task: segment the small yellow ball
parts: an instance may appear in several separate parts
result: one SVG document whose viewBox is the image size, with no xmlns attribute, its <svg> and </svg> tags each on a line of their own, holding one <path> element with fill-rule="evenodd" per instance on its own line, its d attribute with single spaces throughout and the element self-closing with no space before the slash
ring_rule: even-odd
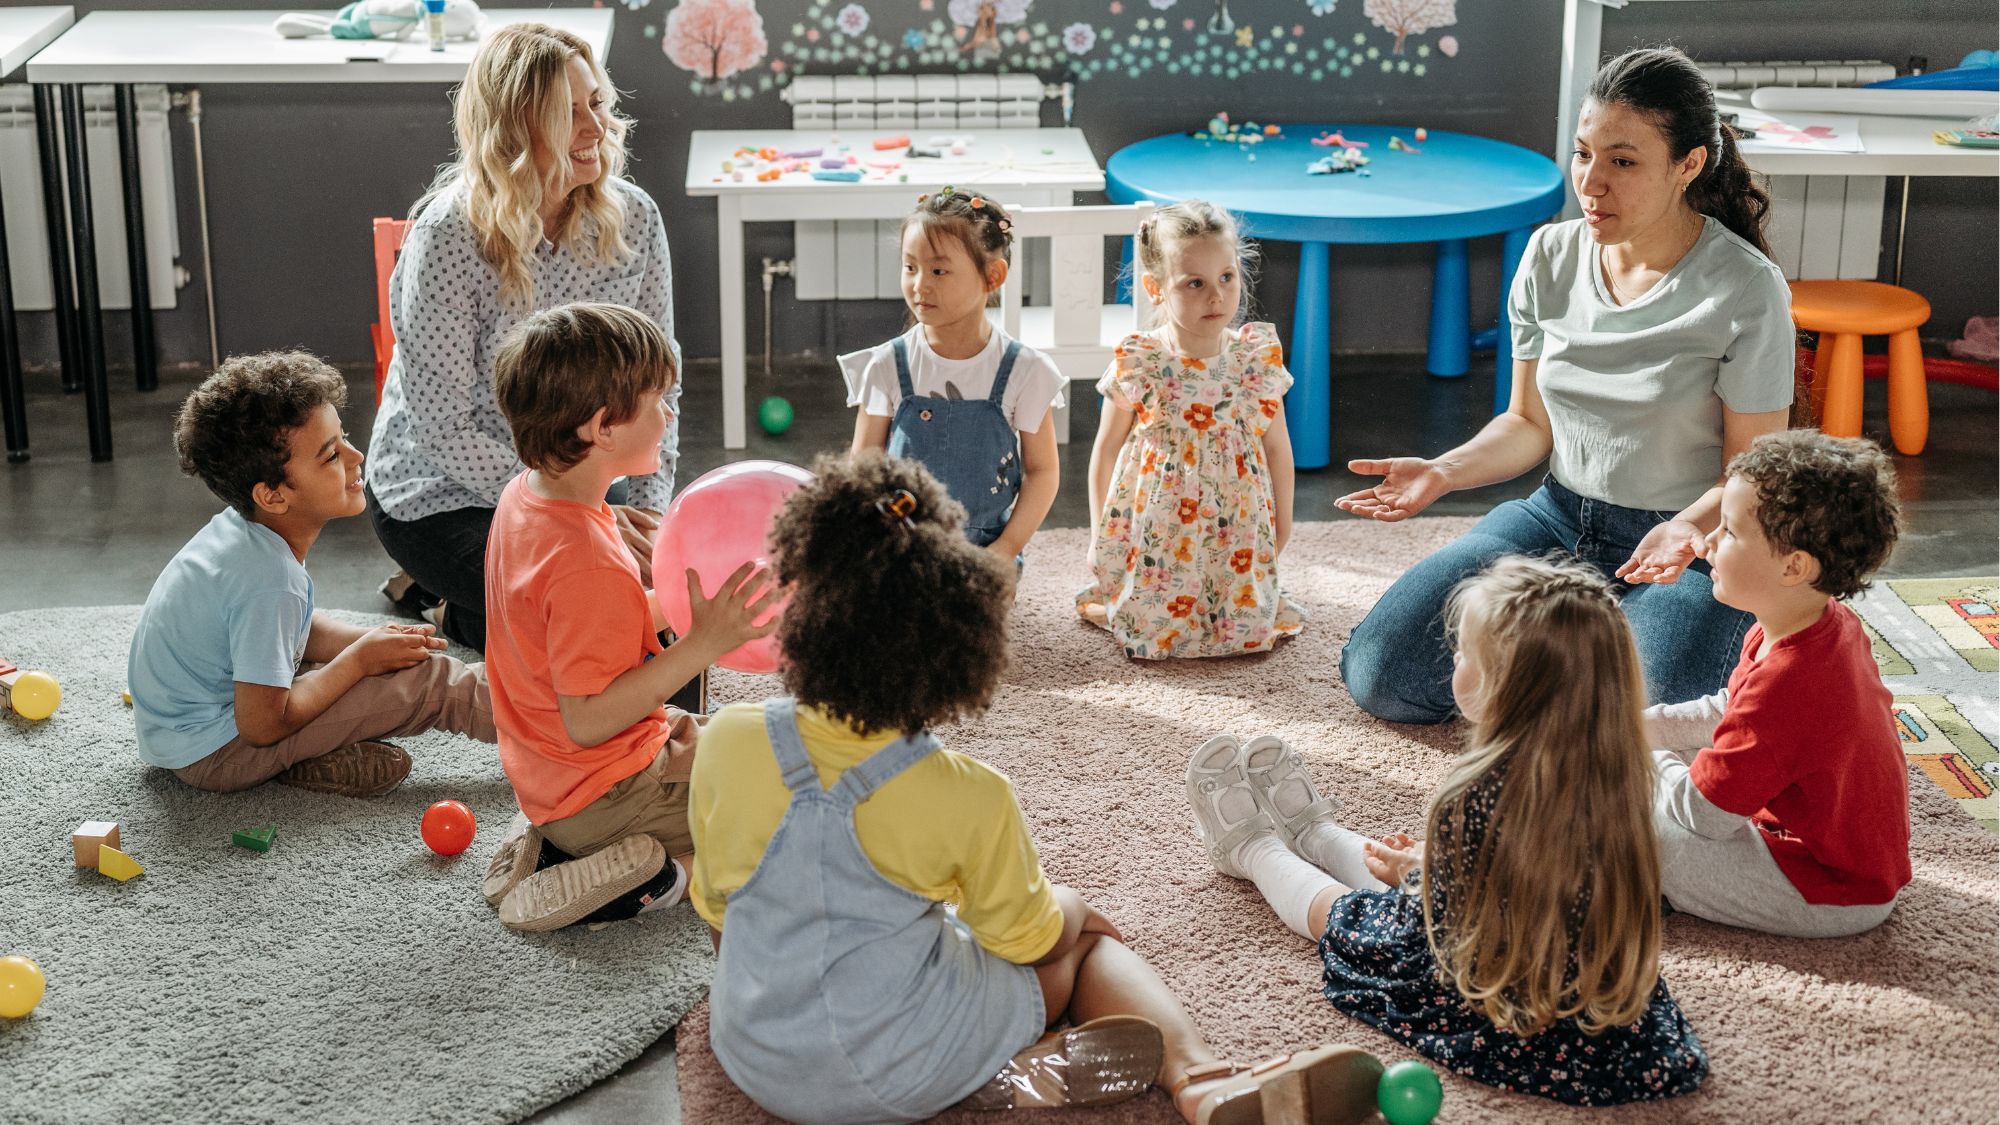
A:
<svg viewBox="0 0 2000 1125">
<path fill-rule="evenodd" d="M 0 958 L 0 1017 L 19 1018 L 26 1016 L 37 1006 L 45 991 L 45 977 L 39 966 L 27 957 L 15 955 Z"/>
<path fill-rule="evenodd" d="M 28 671 L 18 676 L 11 690 L 11 707 L 26 719 L 37 721 L 48 718 L 59 706 L 61 699 L 61 688 L 53 677 L 41 671 Z"/>
</svg>

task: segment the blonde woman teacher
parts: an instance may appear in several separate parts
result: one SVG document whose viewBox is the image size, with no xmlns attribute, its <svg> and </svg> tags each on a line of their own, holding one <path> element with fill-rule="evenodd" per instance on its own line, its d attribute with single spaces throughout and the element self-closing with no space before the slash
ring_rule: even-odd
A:
<svg viewBox="0 0 2000 1125">
<path fill-rule="evenodd" d="M 456 156 L 417 204 L 390 287 L 390 318 L 396 339 L 368 452 L 366 476 L 370 518 L 386 551 L 421 588 L 444 602 L 444 634 L 483 652 L 485 638 L 484 557 L 494 507 L 505 483 L 523 469 L 493 392 L 494 358 L 511 327 L 528 313 L 575 301 L 611 302 L 637 309 L 673 339 L 671 271 L 665 229 L 655 201 L 623 176 L 629 121 L 615 114 L 616 91 L 585 40 L 543 24 L 504 26 L 483 43 L 455 100 Z M 628 479 L 612 490 L 619 527 L 645 574 L 652 536 L 672 493 L 678 450 L 678 380 L 668 396 L 669 423 L 661 443 L 661 469 L 652 476 Z"/>
<path fill-rule="evenodd" d="M 1723 467 L 1759 435 L 1784 428 L 1793 395 L 1794 336 L 1786 284 L 1761 235 L 1768 203 L 1719 121 L 1711 87 L 1678 50 L 1637 50 L 1609 62 L 1596 76 L 1580 117 L 1570 175 L 1585 217 L 1536 230 L 1517 275 L 1509 303 L 1515 354 L 1511 405 L 1464 445 L 1436 457 L 1350 461 L 1350 470 L 1383 479 L 1336 502 L 1353 514 L 1390 523 L 1413 516 L 1450 491 L 1513 479 L 1548 458 L 1548 477 L 1532 497 L 1499 505 L 1464 536 L 1403 574 L 1356 628 L 1342 652 L 1342 675 L 1356 704 L 1379 718 L 1412 723 L 1440 722 L 1453 714 L 1453 658 L 1444 633 L 1444 610 L 1457 585 L 1503 555 L 1566 552 L 1618 579 L 1621 603 L 1636 637 L 1652 702 L 1677 702 L 1707 695 L 1726 685 L 1751 618 L 1714 600 L 1699 544 L 1718 523 Z"/>
</svg>

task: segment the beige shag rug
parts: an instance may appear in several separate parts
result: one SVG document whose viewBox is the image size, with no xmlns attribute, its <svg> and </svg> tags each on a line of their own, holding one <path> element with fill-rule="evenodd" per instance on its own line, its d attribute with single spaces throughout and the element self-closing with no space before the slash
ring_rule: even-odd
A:
<svg viewBox="0 0 2000 1125">
<path fill-rule="evenodd" d="M 1469 519 L 1438 518 L 1385 526 L 1352 521 L 1301 526 L 1288 550 L 1287 588 L 1313 615 L 1304 634 L 1267 656 L 1151 664 L 1125 660 L 1106 634 L 1076 619 L 1070 595 L 1082 582 L 1083 530 L 1053 530 L 1038 534 L 1012 623 L 1017 665 L 991 714 L 967 729 L 941 732 L 950 746 L 994 764 L 1012 776 L 1050 878 L 1074 886 L 1121 926 L 1131 945 L 1162 972 L 1220 1053 L 1247 1060 L 1330 1040 L 1357 1043 L 1390 1061 L 1416 1056 L 1401 1044 L 1339 1014 L 1319 994 L 1319 968 L 1312 947 L 1283 928 L 1249 884 L 1215 874 L 1204 857 L 1182 791 L 1189 752 L 1212 732 L 1278 733 L 1308 757 L 1319 785 L 1342 797 L 1349 825 L 1369 834 L 1422 829 L 1426 800 L 1458 748 L 1460 729 L 1387 725 L 1360 712 L 1345 693 L 1336 667 L 1344 637 L 1400 572 L 1469 526 Z M 1825 941 L 1777 939 L 1676 916 L 1666 921 L 1663 974 L 1708 1048 L 1712 1073 L 1699 1093 L 1676 1101 L 1582 1111 L 1445 1076 L 1443 1121 L 1983 1122 L 2000 1117 L 1994 1070 L 2000 1039 L 1996 982 L 2000 848 L 1992 835 L 1913 769 L 1911 780 L 1914 879 L 1886 925 L 1860 938 Z M 706 1003 L 680 1025 L 680 1085 L 687 1122 L 770 1121 L 727 1081 L 708 1046 Z M 1177 1122 L 1166 1097 L 1157 1092 L 1105 1112 L 1062 1115 L 1061 1121 Z M 723 675 L 714 686 L 719 702 L 765 695 L 772 681 Z"/>
</svg>

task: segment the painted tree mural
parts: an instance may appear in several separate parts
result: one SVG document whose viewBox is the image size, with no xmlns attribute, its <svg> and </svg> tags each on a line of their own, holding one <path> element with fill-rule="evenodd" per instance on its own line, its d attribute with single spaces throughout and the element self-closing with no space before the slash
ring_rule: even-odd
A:
<svg viewBox="0 0 2000 1125">
<path fill-rule="evenodd" d="M 1393 54 L 1404 54 L 1404 39 L 1411 34 L 1420 34 L 1436 28 L 1456 23 L 1455 0 L 1365 0 L 1364 13 L 1379 27 L 1396 35 Z"/>
<path fill-rule="evenodd" d="M 1027 19 L 1032 0 L 950 0 L 946 10 L 957 26 L 970 29 L 970 33 L 961 48 L 961 52 L 1000 51 L 999 26 L 1003 24 L 1019 24 Z"/>
<path fill-rule="evenodd" d="M 714 85 L 736 73 L 757 65 L 768 52 L 762 18 L 752 0 L 683 0 L 665 19 L 662 50 L 672 62 Z"/>
</svg>

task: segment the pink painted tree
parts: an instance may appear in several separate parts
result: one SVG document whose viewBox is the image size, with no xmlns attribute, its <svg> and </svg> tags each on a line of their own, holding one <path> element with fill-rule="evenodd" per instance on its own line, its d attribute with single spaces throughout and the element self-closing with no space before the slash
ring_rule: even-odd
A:
<svg viewBox="0 0 2000 1125">
<path fill-rule="evenodd" d="M 1439 27 L 1456 24 L 1455 0 L 1365 0 L 1364 13 L 1379 27 L 1397 34 L 1393 54 L 1403 54 L 1405 37 L 1411 34 L 1420 34 Z"/>
<path fill-rule="evenodd" d="M 768 49 L 761 16 L 752 0 L 683 0 L 666 18 L 663 36 L 663 51 L 671 61 L 711 84 L 760 63 Z"/>
</svg>

